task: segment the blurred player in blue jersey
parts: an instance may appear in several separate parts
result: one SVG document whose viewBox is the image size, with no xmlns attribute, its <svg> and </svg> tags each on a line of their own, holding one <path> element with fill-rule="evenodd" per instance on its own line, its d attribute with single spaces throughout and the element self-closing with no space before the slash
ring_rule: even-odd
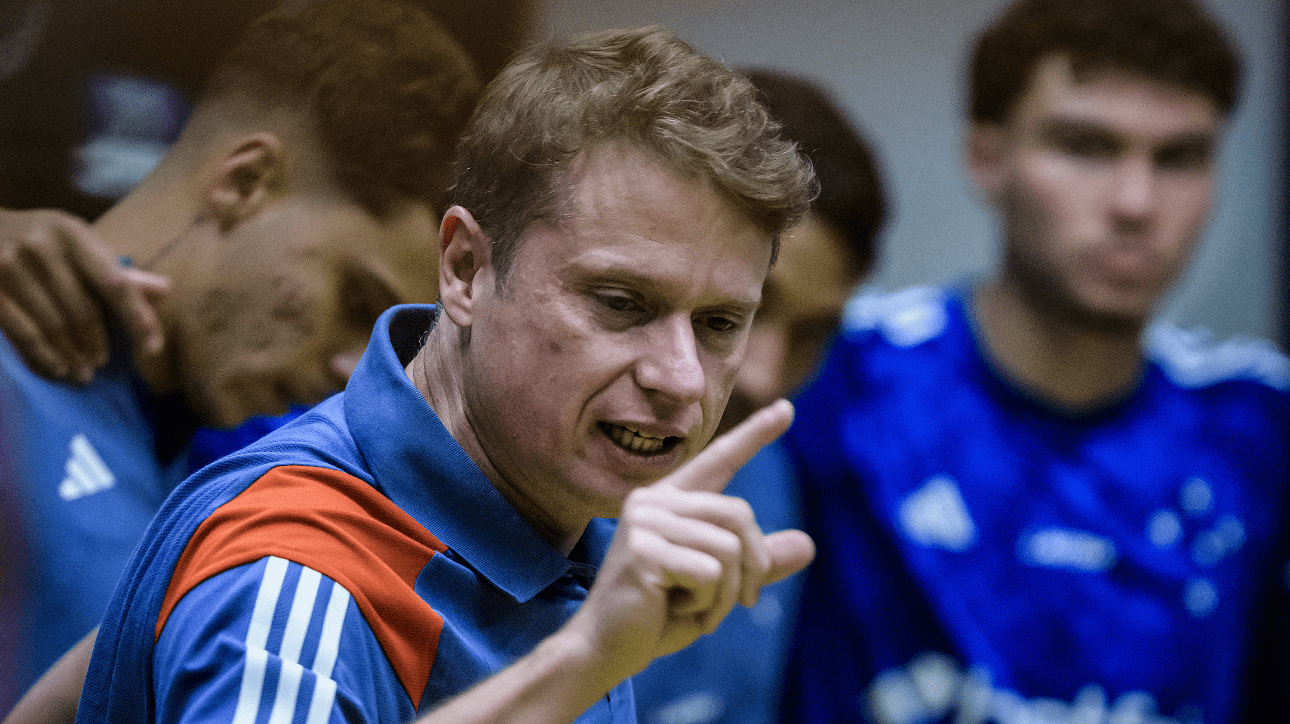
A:
<svg viewBox="0 0 1290 724">
<path fill-rule="evenodd" d="M 163 338 L 153 306 L 166 287 L 165 277 L 114 263 L 118 255 L 85 222 L 92 222 L 142 180 L 176 138 L 211 72 L 253 21 L 279 4 L 279 0 L 113 0 L 17 0 L 0 5 L 0 156 L 0 328 L 35 370 L 52 378 L 87 381 L 109 358 L 103 317 L 124 328 L 143 354 L 155 353 Z M 473 59 L 483 80 L 491 78 L 526 39 L 536 4 L 533 0 L 408 0 L 436 18 Z"/>
<path fill-rule="evenodd" d="M 845 303 L 877 257 L 877 238 L 886 217 L 886 202 L 875 154 L 846 114 L 823 88 L 803 78 L 771 70 L 745 71 L 772 115 L 782 124 L 784 135 L 798 143 L 815 168 L 820 190 L 805 221 L 785 236 L 750 333 L 748 348 L 721 424 L 728 429 L 774 399 L 793 394 L 817 368 L 827 346 L 839 328 Z M 683 650 L 655 662 L 633 679 L 642 724 L 770 724 L 777 721 L 782 672 L 802 581 L 800 574 L 764 589 L 757 607 L 733 610 L 718 629 Z M 725 492 L 749 500 L 763 529 L 801 527 L 798 485 L 781 443 L 768 445 L 735 475 Z"/>
<path fill-rule="evenodd" d="M 269 16 L 222 63 L 180 137 L 150 177 L 95 221 L 92 231 L 113 252 L 169 279 L 169 292 L 156 308 L 166 343 L 148 355 L 133 348 L 123 326 L 111 327 L 112 356 L 107 369 L 86 386 L 45 380 L 28 370 L 6 338 L 0 341 L 0 463 L 18 541 L 3 552 L 6 606 L 15 600 L 18 613 L 0 623 L 8 632 L 3 660 L 17 678 L 10 695 L 23 689 L 98 622 L 123 568 L 153 514 L 188 471 L 187 444 L 197 425 L 232 425 L 253 414 L 284 412 L 289 403 L 314 403 L 342 385 L 376 317 L 393 303 L 434 298 L 434 232 L 441 212 L 450 151 L 480 88 L 469 58 L 441 27 L 413 5 L 374 1 L 312 4 L 304 14 Z"/>
<path fill-rule="evenodd" d="M 860 300 L 819 376 L 798 399 L 799 415 L 786 441 L 804 479 L 806 524 L 821 550 L 808 575 L 786 692 L 786 721 L 913 723 L 1051 721 L 1234 722 L 1244 702 L 1247 658 L 1258 633 L 1252 615 L 1280 576 L 1274 549 L 1284 527 L 1290 411 L 1287 359 L 1269 345 L 1246 341 L 1223 343 L 1151 319 L 1159 302 L 1188 264 L 1213 204 L 1215 168 L 1223 129 L 1237 98 L 1240 65 L 1228 38 L 1204 9 L 1190 0 L 1022 0 L 1009 6 L 979 37 L 971 60 L 969 173 L 1000 219 L 1001 263 L 991 276 L 947 288 L 913 289 Z"/>
</svg>

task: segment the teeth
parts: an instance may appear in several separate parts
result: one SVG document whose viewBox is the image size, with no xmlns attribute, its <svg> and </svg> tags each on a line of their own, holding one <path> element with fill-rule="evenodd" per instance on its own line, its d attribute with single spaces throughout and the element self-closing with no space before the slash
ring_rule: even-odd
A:
<svg viewBox="0 0 1290 724">
<path fill-rule="evenodd" d="M 666 438 L 655 437 L 646 435 L 626 427 L 625 426 L 608 426 L 608 433 L 612 440 L 620 446 L 634 452 L 647 454 L 659 452 L 663 449 L 666 443 Z"/>
</svg>

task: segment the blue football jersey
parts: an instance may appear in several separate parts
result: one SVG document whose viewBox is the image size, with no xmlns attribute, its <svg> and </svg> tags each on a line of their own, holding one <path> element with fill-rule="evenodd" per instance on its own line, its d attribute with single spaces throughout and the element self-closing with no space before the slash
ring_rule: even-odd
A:
<svg viewBox="0 0 1290 724">
<path fill-rule="evenodd" d="M 1144 339 L 1147 356 L 1139 382 L 1129 395 L 1088 414 L 1067 415 L 1026 394 L 983 357 L 968 316 L 969 292 L 917 289 L 859 300 L 817 380 L 802 394 L 787 444 L 801 470 L 807 526 L 820 550 L 809 572 L 789 675 L 786 721 L 823 722 L 1205 721 L 1233 722 L 1243 697 L 1243 669 L 1255 635 L 1252 614 L 1280 575 L 1274 548 L 1284 522 L 1290 413 L 1287 359 L 1267 345 L 1250 342 L 1221 343 L 1171 326 L 1154 326 Z"/>
<path fill-rule="evenodd" d="M 192 426 L 185 414 L 171 409 L 153 396 L 117 344 L 110 364 L 90 384 L 76 385 L 49 381 L 30 371 L 5 337 L 0 336 L 0 481 L 13 526 L 4 533 L 6 569 L 0 596 L 12 632 L 0 637 L 0 658 L 13 666 L 14 691 L 22 692 L 65 652 L 98 624 L 127 562 L 156 511 L 187 469 L 187 456 L 181 443 Z M 163 426 L 175 439 L 157 433 Z"/>
</svg>

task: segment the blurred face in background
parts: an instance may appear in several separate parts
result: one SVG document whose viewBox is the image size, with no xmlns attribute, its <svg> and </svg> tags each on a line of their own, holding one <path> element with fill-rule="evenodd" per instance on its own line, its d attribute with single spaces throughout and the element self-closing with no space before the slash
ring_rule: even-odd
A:
<svg viewBox="0 0 1290 724">
<path fill-rule="evenodd" d="M 1215 102 L 1202 95 L 1158 83 L 1144 77 L 1107 70 L 1078 78 L 1066 57 L 1056 56 L 1036 68 L 1034 81 L 1005 124 L 974 127 L 972 169 L 977 182 L 1001 212 L 1006 238 L 1003 282 L 1037 307 L 1083 323 L 1138 330 L 1185 267 L 1210 212 L 1214 189 L 1213 160 L 1222 117 Z"/>
<path fill-rule="evenodd" d="M 238 225 L 208 246 L 221 252 L 196 268 L 200 273 L 175 277 L 170 303 L 179 310 L 171 318 L 183 320 L 169 331 L 183 375 L 178 382 L 187 401 L 208 425 L 232 426 L 255 414 L 284 414 L 291 404 L 311 405 L 343 387 L 371 335 L 376 318 L 394 303 L 433 302 L 436 293 L 434 229 L 437 216 L 426 206 L 410 203 L 386 219 L 377 219 L 357 203 L 296 193 Z"/>
<path fill-rule="evenodd" d="M 808 380 L 821 361 L 827 345 L 839 326 L 845 305 L 857 281 L 846 242 L 842 234 L 821 217 L 811 215 L 783 236 L 778 258 L 763 289 L 762 305 L 757 312 L 749 335 L 746 352 L 721 424 L 722 431 L 732 427 L 757 409 L 781 397 L 789 397 Z"/>
</svg>

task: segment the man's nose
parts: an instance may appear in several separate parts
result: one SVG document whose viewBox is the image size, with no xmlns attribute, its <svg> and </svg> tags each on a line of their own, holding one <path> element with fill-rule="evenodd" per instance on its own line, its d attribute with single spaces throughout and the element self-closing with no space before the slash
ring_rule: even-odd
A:
<svg viewBox="0 0 1290 724">
<path fill-rule="evenodd" d="M 688 316 L 678 314 L 656 320 L 646 338 L 647 349 L 643 350 L 636 368 L 637 383 L 644 389 L 656 392 L 670 400 L 679 403 L 688 403 L 700 400 L 706 390 L 705 375 L 699 356 L 698 344 L 692 322 Z"/>
<path fill-rule="evenodd" d="M 1156 211 L 1158 202 L 1157 173 L 1150 159 L 1131 157 L 1121 161 L 1115 171 L 1111 196 L 1112 209 L 1118 223 L 1129 226 L 1137 230 L 1149 223 Z"/>
</svg>

